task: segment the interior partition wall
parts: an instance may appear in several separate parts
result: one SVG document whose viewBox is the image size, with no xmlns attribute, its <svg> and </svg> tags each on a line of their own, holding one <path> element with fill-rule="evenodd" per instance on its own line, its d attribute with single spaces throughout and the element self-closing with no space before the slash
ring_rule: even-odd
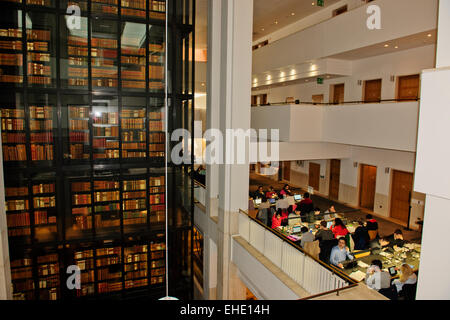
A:
<svg viewBox="0 0 450 320">
<path fill-rule="evenodd" d="M 83 298 L 154 299 L 170 294 L 186 299 L 192 297 L 192 183 L 185 173 L 191 164 L 174 165 L 169 156 L 176 142 L 170 142 L 171 132 L 182 127 L 192 132 L 194 104 L 193 58 L 194 52 L 195 0 L 96 0 L 86 1 L 20 0 L 0 0 L 0 108 L 5 194 L 4 204 L 7 217 L 13 293 L 14 299 L 50 300 Z M 81 288 L 69 288 L 66 282 L 71 273 L 67 273 L 69 266 L 77 266 L 81 272 Z"/>
</svg>

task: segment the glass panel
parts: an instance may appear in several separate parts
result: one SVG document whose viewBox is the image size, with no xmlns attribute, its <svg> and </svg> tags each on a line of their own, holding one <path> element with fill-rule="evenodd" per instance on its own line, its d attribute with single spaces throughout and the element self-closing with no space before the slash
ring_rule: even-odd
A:
<svg viewBox="0 0 450 320">
<path fill-rule="evenodd" d="M 163 173 L 159 174 L 149 178 L 149 192 L 150 214 L 150 223 L 152 227 L 162 227 L 165 222 L 165 177 Z"/>
<path fill-rule="evenodd" d="M 31 159 L 34 165 L 41 165 L 50 166 L 54 163 L 56 151 L 55 148 L 55 137 L 57 137 L 57 116 L 56 97 L 52 95 L 29 94 L 28 106 L 30 131 L 30 139 Z"/>
<path fill-rule="evenodd" d="M 67 23 L 69 16 L 62 16 L 61 19 L 61 56 L 60 60 L 61 68 L 61 85 L 65 88 L 79 88 L 88 89 L 88 60 L 88 22 L 86 17 L 80 17 L 80 28 L 71 29 L 67 28 Z"/>
<path fill-rule="evenodd" d="M 164 78 L 165 46 L 165 28 L 158 26 L 149 26 L 149 42 L 148 46 L 149 52 L 149 92 L 164 92 L 165 76 Z"/>
<path fill-rule="evenodd" d="M 29 86 L 50 87 L 54 87 L 56 83 L 55 51 L 55 43 L 54 30 L 56 30 L 56 24 L 55 15 L 46 13 L 28 11 L 26 15 L 27 41 L 28 76 Z"/>
<path fill-rule="evenodd" d="M 33 261 L 31 253 L 31 249 L 25 249 L 27 250 L 13 248 L 15 247 L 10 245 L 10 259 L 11 275 L 13 294 L 13 300 L 35 300 L 35 286 L 33 278 Z"/>
<path fill-rule="evenodd" d="M 62 97 L 62 123 L 63 145 L 63 155 L 66 162 L 76 163 L 77 162 L 85 162 L 89 160 L 91 151 L 90 130 L 90 112 L 89 99 L 87 96 L 79 95 L 67 95 Z"/>
<path fill-rule="evenodd" d="M 60 5 L 61 7 L 64 11 L 68 9 L 66 8 L 72 5 L 75 5 L 81 8 L 81 13 L 83 14 L 87 13 L 88 9 L 88 0 L 62 0 Z"/>
<path fill-rule="evenodd" d="M 56 300 L 60 298 L 59 277 L 59 258 L 58 253 L 49 251 L 47 254 L 38 256 L 37 259 L 37 266 L 39 289 L 39 300 Z"/>
<path fill-rule="evenodd" d="M 125 289 L 129 289 L 136 288 L 148 285 L 148 245 L 136 245 L 132 247 L 125 247 L 124 250 L 125 264 L 124 268 L 125 272 Z"/>
<path fill-rule="evenodd" d="M 98 14 L 102 14 L 117 15 L 118 13 L 118 0 L 92 0 L 91 3 L 91 9 L 92 13 Z"/>
<path fill-rule="evenodd" d="M 93 134 L 93 159 L 96 160 L 115 159 L 119 159 L 120 155 L 119 152 L 120 142 L 118 138 L 119 136 L 119 121 L 118 102 L 117 97 L 101 96 L 95 96 L 92 101 L 93 105 L 92 110 Z"/>
<path fill-rule="evenodd" d="M 161 242 L 152 242 L 150 246 L 150 257 L 151 259 L 150 263 L 151 281 L 151 285 L 160 285 L 165 283 L 165 250 L 166 246 L 164 242 L 160 241 Z"/>
<path fill-rule="evenodd" d="M 145 70 L 146 60 L 146 25 L 128 22 L 122 23 L 121 48 L 122 78 L 122 86 L 124 90 L 141 91 L 145 91 L 146 87 L 146 74 Z"/>
<path fill-rule="evenodd" d="M 150 0 L 149 9 L 150 9 L 149 14 L 150 19 L 161 20 L 165 20 L 166 3 L 165 0 Z"/>
<path fill-rule="evenodd" d="M 160 98 L 150 98 L 149 101 L 149 157 L 155 160 L 162 160 L 165 156 L 165 122 L 164 111 L 164 99 Z"/>
<path fill-rule="evenodd" d="M 96 259 L 98 287 L 98 293 L 105 293 L 116 292 L 122 290 L 123 286 L 122 281 L 122 248 L 119 246 L 115 246 L 106 248 L 96 249 Z"/>
<path fill-rule="evenodd" d="M 22 27 L 22 11 L 9 8 L 5 6 L 1 2 L 0 7 L 2 11 L 2 19 L 0 19 L 0 84 L 7 84 L 17 86 L 22 86 L 23 82 L 23 53 L 22 40 L 23 36 Z"/>
<path fill-rule="evenodd" d="M 57 234 L 57 225 L 56 180 L 56 173 L 41 173 L 33 177 L 32 184 L 33 208 L 33 216 L 35 228 L 35 239 L 40 242 L 47 242 L 56 240 Z"/>
<path fill-rule="evenodd" d="M 91 56 L 92 54 L 92 84 L 93 88 L 117 88 L 118 67 L 117 54 L 118 42 L 116 38 L 118 30 L 117 26 L 117 22 L 109 20 L 99 19 L 100 20 L 95 19 L 92 22 Z"/>
<path fill-rule="evenodd" d="M 81 297 L 95 294 L 95 273 L 94 248 L 95 244 L 91 243 L 86 243 L 77 245 L 73 244 L 67 247 L 68 252 L 67 256 L 69 257 L 68 265 L 77 265 L 81 272 L 80 278 L 81 282 L 81 288 L 74 291 L 76 296 L 77 297 Z"/>
<path fill-rule="evenodd" d="M 29 243 L 31 239 L 31 228 L 30 211 L 29 196 L 28 181 L 21 172 L 12 177 L 8 176 L 5 180 L 5 205 L 9 239 L 10 243 L 20 242 Z"/>
<path fill-rule="evenodd" d="M 94 177 L 94 202 L 95 224 L 97 235 L 120 233 L 120 180 L 118 174 L 107 174 L 105 175 L 99 175 Z"/>
<path fill-rule="evenodd" d="M 123 215 L 124 233 L 129 233 L 148 228 L 147 227 L 147 185 L 146 181 L 147 171 L 145 168 L 140 169 L 130 169 L 125 175 L 123 183 L 123 198 L 122 205 Z"/>
<path fill-rule="evenodd" d="M 122 12 L 122 16 L 137 17 L 145 19 L 146 17 L 146 0 L 121 0 Z"/>
<path fill-rule="evenodd" d="M 70 207 L 70 212 L 66 219 L 66 236 L 68 239 L 79 238 L 85 238 L 91 235 L 92 231 L 92 209 L 91 184 L 89 175 L 88 173 L 83 177 L 70 178 L 67 182 L 67 187 L 69 191 Z"/>
<path fill-rule="evenodd" d="M 13 93 L 6 93 L 2 95 L 3 102 L 0 111 L 2 135 L 3 160 L 6 167 L 11 165 L 25 167 L 27 159 L 27 136 L 26 129 L 27 129 L 25 112 L 21 95 Z"/>
<path fill-rule="evenodd" d="M 122 147 L 122 158 L 147 158 L 146 127 L 146 103 L 145 98 L 131 97 L 123 97 L 122 103 L 123 103 L 121 114 L 121 125 Z"/>
</svg>

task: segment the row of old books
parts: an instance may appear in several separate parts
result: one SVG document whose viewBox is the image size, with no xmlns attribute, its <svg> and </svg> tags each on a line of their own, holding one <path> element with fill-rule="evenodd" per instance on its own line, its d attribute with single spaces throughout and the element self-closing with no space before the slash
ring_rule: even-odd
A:
<svg viewBox="0 0 450 320">
<path fill-rule="evenodd" d="M 108 140 L 105 138 L 103 138 L 99 139 L 97 138 L 93 140 L 93 147 L 96 148 L 111 148 L 118 149 L 119 147 L 119 141 L 114 141 Z"/>
<path fill-rule="evenodd" d="M 51 208 L 56 206 L 56 201 L 55 196 L 50 196 L 48 197 L 35 197 L 33 198 L 33 202 L 34 208 Z"/>
<path fill-rule="evenodd" d="M 6 118 L 8 119 L 3 118 L 1 119 L 2 127 L 2 131 L 10 130 L 14 130 L 21 131 L 25 129 L 25 120 L 23 119 L 12 119 Z"/>
<path fill-rule="evenodd" d="M 100 153 L 94 153 L 93 158 L 95 159 L 93 160 L 110 159 L 119 159 L 119 150 L 105 150 L 104 152 Z"/>
<path fill-rule="evenodd" d="M 69 140 L 71 143 L 74 142 L 79 142 L 88 143 L 89 141 L 89 133 L 87 132 L 70 132 L 69 135 Z"/>
<path fill-rule="evenodd" d="M 119 127 L 115 126 L 111 126 L 113 127 L 95 127 L 93 128 L 93 132 L 94 136 L 99 137 L 118 137 L 119 135 Z"/>
<path fill-rule="evenodd" d="M 51 193 L 55 192 L 55 184 L 53 183 L 49 184 L 45 184 L 33 185 L 33 194 L 38 194 Z"/>
<path fill-rule="evenodd" d="M 121 200 L 120 199 L 120 196 L 119 191 L 109 191 L 107 192 L 95 192 L 94 194 L 94 198 L 95 202 L 117 201 Z"/>
<path fill-rule="evenodd" d="M 116 125 L 118 124 L 119 116 L 117 112 L 105 112 L 98 115 L 97 114 L 94 118 L 93 116 L 93 123 L 96 124 L 109 124 Z"/>
<path fill-rule="evenodd" d="M 30 116 L 31 118 L 40 119 L 48 119 L 53 117 L 52 112 L 53 108 L 48 106 L 41 107 L 31 106 L 30 107 Z"/>
<path fill-rule="evenodd" d="M 51 132 L 47 132 L 43 133 L 31 133 L 30 135 L 30 139 L 31 143 L 53 143 L 53 133 Z"/>
<path fill-rule="evenodd" d="M 2 133 L 2 142 L 5 143 L 26 143 L 26 134 L 24 133 Z"/>
<path fill-rule="evenodd" d="M 23 64 L 23 55 L 21 54 L 15 54 L 1 53 L 0 56 L 0 65 L 17 66 L 22 66 Z"/>
<path fill-rule="evenodd" d="M 134 181 L 124 181 L 123 184 L 123 190 L 125 191 L 146 190 L 146 181 L 144 180 L 136 180 Z"/>
<path fill-rule="evenodd" d="M 34 161 L 50 161 L 54 159 L 53 146 L 51 145 L 38 145 L 32 144 L 31 147 L 31 159 Z"/>
<path fill-rule="evenodd" d="M 135 199 L 133 200 L 129 200 L 123 201 L 122 206 L 123 210 L 135 210 L 146 209 L 146 200 L 144 199 Z"/>
<path fill-rule="evenodd" d="M 149 143 L 165 143 L 165 134 L 163 133 L 151 133 L 149 137 Z"/>
<path fill-rule="evenodd" d="M 27 160 L 26 149 L 26 145 L 24 144 L 18 144 L 20 145 L 12 146 L 3 146 L 3 160 L 6 161 L 25 161 Z"/>
<path fill-rule="evenodd" d="M 123 143 L 122 148 L 122 149 L 127 150 L 146 150 L 146 144 L 144 143 L 139 143 L 133 142 L 131 143 Z"/>
<path fill-rule="evenodd" d="M 124 129 L 145 129 L 145 119 L 141 118 L 131 119 L 125 118 L 121 118 L 122 122 L 121 122 L 123 130 Z"/>
<path fill-rule="evenodd" d="M 146 152 L 140 151 L 131 151 L 123 150 L 122 153 L 122 157 L 125 158 L 146 158 Z"/>
<path fill-rule="evenodd" d="M 143 131 L 123 131 L 122 134 L 122 142 L 130 142 L 134 141 L 145 142 L 146 140 L 146 133 Z"/>
<path fill-rule="evenodd" d="M 116 189 L 117 189 L 120 187 L 120 183 L 117 181 L 94 181 L 94 189 L 97 190 Z"/>
</svg>

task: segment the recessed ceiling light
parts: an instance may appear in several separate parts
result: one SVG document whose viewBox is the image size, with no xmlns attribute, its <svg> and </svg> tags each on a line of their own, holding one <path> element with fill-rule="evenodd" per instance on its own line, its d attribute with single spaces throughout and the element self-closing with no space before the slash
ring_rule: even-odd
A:
<svg viewBox="0 0 450 320">
<path fill-rule="evenodd" d="M 295 16 L 295 13 L 293 12 L 292 11 L 291 16 Z"/>
<path fill-rule="evenodd" d="M 312 5 L 313 6 L 316 4 L 313 2 Z"/>
<path fill-rule="evenodd" d="M 266 29 L 262 28 L 261 27 L 261 31 L 264 31 Z"/>
<path fill-rule="evenodd" d="M 275 24 L 278 24 L 278 22 L 279 21 L 275 20 Z"/>
<path fill-rule="evenodd" d="M 387 47 L 385 48 L 389 47 L 389 44 L 385 44 L 384 47 Z"/>
<path fill-rule="evenodd" d="M 309 82 L 308 78 L 307 80 L 306 78 L 305 82 Z"/>
<path fill-rule="evenodd" d="M 396 46 L 395 45 L 395 49 L 398 49 L 400 47 Z"/>
<path fill-rule="evenodd" d="M 327 74 L 327 78 L 330 78 L 329 74 L 328 76 Z"/>
<path fill-rule="evenodd" d="M 432 37 L 432 34 L 429 34 L 426 36 L 431 37 Z"/>
</svg>

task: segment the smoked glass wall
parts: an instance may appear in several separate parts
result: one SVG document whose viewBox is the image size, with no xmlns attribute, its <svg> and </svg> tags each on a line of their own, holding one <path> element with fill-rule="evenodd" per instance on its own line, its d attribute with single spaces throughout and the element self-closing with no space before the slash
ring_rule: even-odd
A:
<svg viewBox="0 0 450 320">
<path fill-rule="evenodd" d="M 192 191 L 180 188 L 176 179 L 187 171 L 186 166 L 176 166 L 166 159 L 166 137 L 177 128 L 191 129 L 180 117 L 193 100 L 192 89 L 187 90 L 192 72 L 191 62 L 185 60 L 185 51 L 194 49 L 188 45 L 194 29 L 192 14 L 195 3 L 191 0 L 94 0 L 90 1 L 0 0 L 2 15 L 0 23 L 0 101 L 1 139 L 5 180 L 5 200 L 14 298 L 45 300 L 87 298 L 161 297 L 166 293 L 166 245 L 178 252 L 169 261 L 171 276 L 170 290 L 185 298 L 190 296 L 191 277 L 190 252 L 192 217 L 189 206 L 182 206 L 183 195 Z M 81 290 L 72 290 L 66 287 L 67 267 L 75 264 L 81 271 Z M 166 66 L 169 72 L 169 112 L 165 113 Z M 169 213 L 169 243 L 165 243 L 166 205 Z M 166 10 L 169 17 L 168 39 L 166 37 Z"/>
</svg>

